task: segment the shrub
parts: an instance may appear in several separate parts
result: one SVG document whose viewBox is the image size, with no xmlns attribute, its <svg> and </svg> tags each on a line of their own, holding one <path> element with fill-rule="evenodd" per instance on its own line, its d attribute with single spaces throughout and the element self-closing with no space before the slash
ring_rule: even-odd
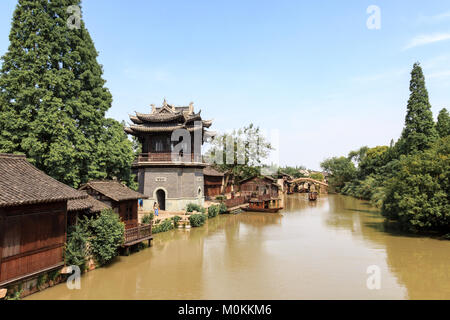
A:
<svg viewBox="0 0 450 320">
<path fill-rule="evenodd" d="M 181 219 L 181 217 L 177 216 L 175 216 L 171 219 L 173 219 L 173 223 L 175 228 L 177 227 L 179 222 Z"/>
<path fill-rule="evenodd" d="M 66 265 L 75 265 L 79 267 L 82 272 L 86 270 L 86 264 L 87 256 L 86 247 L 89 237 L 89 233 L 87 229 L 85 223 L 84 225 L 81 219 L 78 224 L 70 228 L 68 234 L 67 242 L 65 246 L 65 252 L 64 257 Z"/>
<path fill-rule="evenodd" d="M 188 212 L 192 212 L 196 211 L 198 212 L 205 213 L 206 209 L 201 206 L 197 204 L 193 203 L 189 203 L 186 208 L 187 213 Z"/>
<path fill-rule="evenodd" d="M 212 218 L 217 216 L 218 215 L 220 210 L 219 205 L 211 205 L 208 209 L 208 218 Z"/>
<path fill-rule="evenodd" d="M 168 220 L 165 220 L 161 223 L 154 226 L 153 225 L 152 232 L 154 234 L 155 234 L 168 231 L 174 228 L 172 222 L 173 221 L 166 219 Z"/>
<path fill-rule="evenodd" d="M 227 205 L 226 207 L 225 203 L 221 203 L 219 206 L 219 214 L 226 214 L 227 212 Z"/>
<path fill-rule="evenodd" d="M 115 213 L 110 209 L 108 209 L 103 211 L 97 219 L 92 221 L 90 228 L 93 236 L 90 242 L 91 243 L 92 251 L 97 262 L 101 265 L 107 264 L 109 262 L 118 254 L 118 249 L 123 243 L 124 238 L 125 226 L 121 221 L 119 215 Z"/>
<path fill-rule="evenodd" d="M 227 198 L 223 195 L 217 195 L 215 199 L 221 201 L 223 201 Z"/>
<path fill-rule="evenodd" d="M 154 217 L 154 213 L 152 211 L 150 214 L 144 215 L 144 217 L 142 219 L 142 224 L 150 224 Z"/>
<path fill-rule="evenodd" d="M 206 221 L 207 217 L 205 214 L 194 214 L 189 217 L 190 225 L 193 227 L 200 227 L 204 225 Z"/>
</svg>

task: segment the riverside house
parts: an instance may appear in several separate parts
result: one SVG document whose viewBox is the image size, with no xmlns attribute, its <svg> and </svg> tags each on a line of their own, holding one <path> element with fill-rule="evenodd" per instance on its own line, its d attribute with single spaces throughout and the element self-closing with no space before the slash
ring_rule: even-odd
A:
<svg viewBox="0 0 450 320">
<path fill-rule="evenodd" d="M 68 201 L 80 201 L 88 196 L 50 177 L 30 164 L 24 156 L 7 154 L 0 154 L 0 289 L 15 283 L 33 279 L 44 273 L 60 268 L 64 265 L 63 252 L 67 230 L 67 207 Z"/>
<path fill-rule="evenodd" d="M 82 191 L 82 193 L 86 195 L 86 198 L 73 200 L 68 200 L 68 206 L 67 210 L 68 212 L 68 216 L 67 220 L 68 226 L 76 225 L 77 221 L 81 218 L 85 216 L 90 217 L 97 215 L 102 211 L 109 208 L 107 205 L 100 201 L 95 199 L 87 194 L 87 193 Z"/>
<path fill-rule="evenodd" d="M 124 246 L 128 247 L 143 241 L 152 239 L 151 225 L 140 225 L 138 218 L 138 199 L 147 199 L 148 197 L 132 190 L 118 181 L 91 181 L 81 186 L 79 190 L 86 191 L 90 196 L 106 205 L 119 215 L 121 219 L 125 224 L 125 235 Z"/>
</svg>

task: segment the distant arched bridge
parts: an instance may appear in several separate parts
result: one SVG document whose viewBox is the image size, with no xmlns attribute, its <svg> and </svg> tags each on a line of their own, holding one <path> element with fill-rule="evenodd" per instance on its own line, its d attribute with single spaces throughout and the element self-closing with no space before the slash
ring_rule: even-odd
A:
<svg viewBox="0 0 450 320">
<path fill-rule="evenodd" d="M 324 182 L 309 178 L 298 178 L 288 181 L 288 182 L 290 185 L 289 189 L 291 190 L 289 191 L 293 191 L 294 187 L 297 186 L 297 187 L 304 183 L 313 184 L 317 187 L 321 194 L 322 193 L 327 193 L 328 191 L 328 184 L 324 183 Z"/>
</svg>

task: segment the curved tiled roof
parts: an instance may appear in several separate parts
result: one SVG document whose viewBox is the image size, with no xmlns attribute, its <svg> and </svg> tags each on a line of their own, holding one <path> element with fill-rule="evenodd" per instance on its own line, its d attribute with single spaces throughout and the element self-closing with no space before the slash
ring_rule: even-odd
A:
<svg viewBox="0 0 450 320">
<path fill-rule="evenodd" d="M 87 193 L 83 191 L 82 193 L 86 195 L 86 198 L 83 199 L 69 200 L 68 203 L 67 211 L 69 212 L 85 210 L 88 210 L 92 213 L 98 213 L 104 210 L 109 208 L 107 205 L 100 201 L 95 199 L 87 194 Z"/>
<path fill-rule="evenodd" d="M 144 114 L 136 112 L 136 116 L 140 121 L 145 122 L 168 122 L 180 119 L 181 121 L 183 118 L 183 114 L 182 112 L 168 113 L 164 113 Z"/>
<path fill-rule="evenodd" d="M 25 156 L 6 154 L 0 154 L 0 207 L 53 202 L 85 198 L 86 195 L 52 178 L 32 165 L 27 161 Z"/>
<path fill-rule="evenodd" d="M 224 173 L 218 171 L 212 167 L 210 166 L 203 168 L 203 174 L 206 176 L 212 176 L 223 177 L 224 175 Z"/>
<path fill-rule="evenodd" d="M 90 188 L 115 201 L 133 200 L 142 199 L 147 199 L 148 197 L 131 189 L 119 182 L 115 181 L 91 181 L 81 187 L 80 190 L 84 190 Z"/>
</svg>

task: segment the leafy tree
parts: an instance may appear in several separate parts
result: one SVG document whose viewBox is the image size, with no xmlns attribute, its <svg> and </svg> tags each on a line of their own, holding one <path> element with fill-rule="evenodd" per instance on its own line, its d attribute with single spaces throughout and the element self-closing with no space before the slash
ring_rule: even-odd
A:
<svg viewBox="0 0 450 320">
<path fill-rule="evenodd" d="M 433 119 L 427 90 L 425 84 L 425 78 L 421 67 L 419 63 L 415 63 L 411 72 L 410 91 L 410 96 L 407 108 L 407 114 L 405 120 L 405 125 L 400 139 L 397 144 L 397 147 L 400 153 L 407 155 L 425 150 L 436 140 L 438 136 Z"/>
<path fill-rule="evenodd" d="M 79 20 L 79 28 L 70 28 L 68 22 L 74 12 L 68 12 L 68 6 L 80 6 L 80 0 L 19 0 L 14 13 L 9 39 L 10 43 L 8 51 L 2 58 L 3 62 L 0 72 L 0 152 L 23 153 L 39 168 L 55 178 L 74 187 L 86 182 L 90 179 L 107 178 L 113 175 L 128 181 L 132 180 L 128 171 L 131 166 L 132 145 L 124 139 L 116 139 L 114 144 L 107 139 L 115 135 L 110 129 L 117 130 L 119 124 L 110 119 L 105 119 L 105 113 L 111 107 L 112 97 L 105 85 L 102 67 L 97 61 L 98 54 L 83 21 Z"/>
<path fill-rule="evenodd" d="M 346 182 L 352 181 L 357 176 L 357 170 L 353 162 L 349 158 L 345 157 L 332 157 L 334 158 L 327 159 L 321 163 L 321 166 L 325 172 L 329 173 L 329 185 L 333 188 L 338 192 L 344 187 Z"/>
<path fill-rule="evenodd" d="M 315 180 L 322 181 L 324 180 L 324 177 L 322 173 L 312 173 L 310 176 L 310 178 Z"/>
<path fill-rule="evenodd" d="M 421 153 L 400 158 L 399 169 L 393 179 L 388 183 L 386 198 L 382 207 L 383 215 L 390 219 L 398 220 L 402 227 L 411 231 L 430 231 L 432 230 L 446 233 L 450 232 L 450 206 L 448 194 L 450 190 L 450 135 L 439 140 L 429 149 Z"/>
<path fill-rule="evenodd" d="M 102 212 L 97 219 L 93 220 L 90 224 L 90 231 L 93 236 L 90 242 L 92 246 L 92 252 L 94 255 L 96 260 L 100 265 L 104 265 L 111 261 L 114 257 L 118 255 L 118 248 L 123 244 L 124 238 L 125 226 L 123 222 L 121 222 L 119 215 L 110 209 L 102 211 Z"/>
<path fill-rule="evenodd" d="M 450 135 L 450 118 L 449 113 L 446 108 L 444 108 L 439 112 L 438 119 L 436 126 L 436 129 L 440 137 L 445 137 L 449 135 Z"/>
<path fill-rule="evenodd" d="M 256 176 L 260 174 L 260 169 L 264 160 L 268 157 L 270 152 L 273 148 L 261 133 L 260 129 L 251 124 L 241 129 L 235 130 L 230 134 L 226 133 L 215 137 L 211 143 L 211 147 L 207 152 L 206 157 L 210 163 L 215 163 L 220 171 L 229 173 L 239 181 L 251 177 Z M 228 180 L 229 175 L 226 176 Z"/>
</svg>

